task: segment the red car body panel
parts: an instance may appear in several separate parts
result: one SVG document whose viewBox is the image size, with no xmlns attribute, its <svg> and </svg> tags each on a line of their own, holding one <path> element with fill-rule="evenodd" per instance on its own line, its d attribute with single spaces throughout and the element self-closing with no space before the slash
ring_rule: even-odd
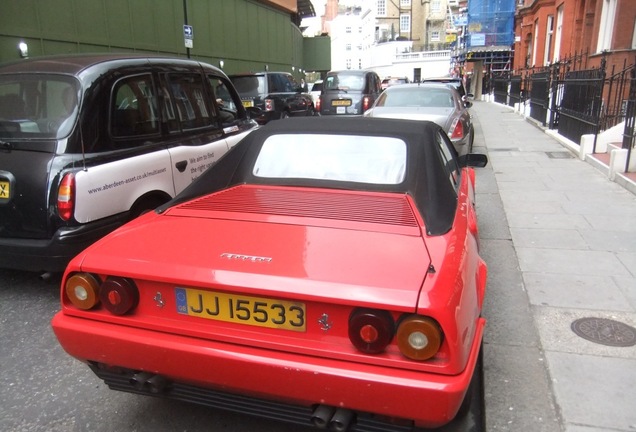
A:
<svg viewBox="0 0 636 432">
<path fill-rule="evenodd" d="M 418 427 L 437 427 L 449 422 L 457 412 L 467 389 L 476 363 L 485 322 L 482 318 L 477 321 L 475 342 L 470 352 L 469 366 L 461 374 L 450 376 L 397 369 L 374 365 L 322 358 L 253 347 L 198 340 L 177 335 L 132 328 L 126 328 L 126 337 L 122 338 L 120 326 L 90 321 L 58 313 L 52 322 L 55 333 L 65 350 L 71 355 L 80 359 L 92 358 L 95 351 L 108 352 L 99 362 L 155 372 L 172 379 L 259 397 L 265 397 L 302 405 L 314 405 L 316 402 L 399 418 L 413 419 Z M 392 395 L 388 399 L 382 395 Z"/>
</svg>

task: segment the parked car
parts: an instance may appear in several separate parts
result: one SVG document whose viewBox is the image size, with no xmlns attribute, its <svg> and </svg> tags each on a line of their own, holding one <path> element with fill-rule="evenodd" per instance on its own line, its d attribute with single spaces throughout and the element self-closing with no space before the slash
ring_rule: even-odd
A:
<svg viewBox="0 0 636 432">
<path fill-rule="evenodd" d="M 375 117 L 396 118 L 433 121 L 440 125 L 447 133 L 459 155 L 471 153 L 474 140 L 474 129 L 468 108 L 472 106 L 472 102 L 462 100 L 458 92 L 449 86 L 442 84 L 407 84 L 388 88 L 384 91 L 372 108 L 366 112 L 364 116 Z"/>
<path fill-rule="evenodd" d="M 244 107 L 257 107 L 261 109 L 262 114 L 255 119 L 260 124 L 265 124 L 272 120 L 301 116 L 313 116 L 315 112 L 314 103 L 311 95 L 305 92 L 301 85 L 295 80 L 291 74 L 283 72 L 264 72 L 246 74 L 230 75 L 231 80 L 239 93 Z"/>
<path fill-rule="evenodd" d="M 382 80 L 381 85 L 381 89 L 384 90 L 389 87 L 395 85 L 404 84 L 408 84 L 410 80 L 406 77 L 387 77 Z"/>
<path fill-rule="evenodd" d="M 375 102 L 381 91 L 380 85 L 381 81 L 378 75 L 374 71 L 358 70 L 344 70 L 342 71 L 331 71 L 327 73 L 323 83 L 323 89 L 320 99 L 320 107 L 319 111 L 321 115 L 362 115 Z"/>
<path fill-rule="evenodd" d="M 310 93 L 312 97 L 314 104 L 315 107 L 318 107 L 319 101 L 323 86 L 323 80 L 318 80 L 311 84 L 311 86 Z"/>
<path fill-rule="evenodd" d="M 446 84 L 457 90 L 461 98 L 465 101 L 470 99 L 474 97 L 474 95 L 466 91 L 463 80 L 459 77 L 429 77 L 421 80 L 422 83 L 439 83 Z"/>
<path fill-rule="evenodd" d="M 406 426 L 439 427 L 467 411 L 471 399 L 465 398 L 471 382 L 481 373 L 479 363 L 485 319 L 481 316 L 488 269 L 479 254 L 479 236 L 475 208 L 475 171 L 468 166 L 485 166 L 486 156 L 457 157 L 445 132 L 436 123 L 389 119 L 319 117 L 270 123 L 245 138 L 171 202 L 135 220 L 85 250 L 68 265 L 61 287 L 62 310 L 52 319 L 52 327 L 63 349 L 89 366 L 111 389 L 175 399 L 339 431 L 404 430 Z"/>
<path fill-rule="evenodd" d="M 182 59 L 127 55 L 107 54 L 31 58 L 0 66 L 0 259 L 0 267 L 43 272 L 62 272 L 71 258 L 87 246 L 122 224 L 174 197 L 257 125 L 249 118 L 227 76 L 220 70 L 204 63 Z"/>
</svg>

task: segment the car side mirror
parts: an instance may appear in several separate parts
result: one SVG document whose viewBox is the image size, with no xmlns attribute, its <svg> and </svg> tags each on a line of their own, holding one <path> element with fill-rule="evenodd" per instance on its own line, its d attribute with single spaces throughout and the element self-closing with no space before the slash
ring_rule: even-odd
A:
<svg viewBox="0 0 636 432">
<path fill-rule="evenodd" d="M 486 166 L 488 162 L 488 158 L 485 154 L 470 153 L 460 156 L 458 160 L 460 167 L 474 167 L 481 168 Z"/>
</svg>

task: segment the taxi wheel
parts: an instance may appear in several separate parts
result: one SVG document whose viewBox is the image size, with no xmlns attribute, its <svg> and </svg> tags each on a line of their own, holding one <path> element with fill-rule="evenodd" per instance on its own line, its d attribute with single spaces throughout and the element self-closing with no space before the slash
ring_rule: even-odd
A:
<svg viewBox="0 0 636 432">
<path fill-rule="evenodd" d="M 136 202 L 131 209 L 129 215 L 129 220 L 134 219 L 144 214 L 153 210 L 167 201 L 162 199 L 158 197 L 146 197 Z"/>
</svg>

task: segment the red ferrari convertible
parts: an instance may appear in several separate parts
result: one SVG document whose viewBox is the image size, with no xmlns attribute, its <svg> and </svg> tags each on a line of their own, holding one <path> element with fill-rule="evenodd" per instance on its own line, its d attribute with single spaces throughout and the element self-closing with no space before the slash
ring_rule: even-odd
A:
<svg viewBox="0 0 636 432">
<path fill-rule="evenodd" d="M 472 167 L 486 166 L 487 156 L 474 154 L 458 157 L 445 132 L 434 123 L 392 119 L 316 117 L 268 124 L 246 137 L 172 201 L 134 220 L 86 249 L 69 263 L 61 284 L 62 309 L 51 322 L 62 348 L 91 368 L 112 389 L 187 401 L 334 431 L 406 430 L 442 426 L 466 410 L 467 390 L 477 373 L 485 321 L 481 316 L 488 268 L 479 255 L 478 228 L 474 204 L 475 173 Z"/>
</svg>

